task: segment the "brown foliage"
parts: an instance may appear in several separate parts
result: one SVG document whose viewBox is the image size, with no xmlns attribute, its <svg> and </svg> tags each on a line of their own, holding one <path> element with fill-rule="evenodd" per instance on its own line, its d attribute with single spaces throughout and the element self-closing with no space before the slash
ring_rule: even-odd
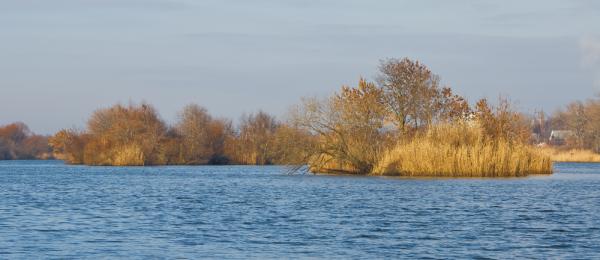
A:
<svg viewBox="0 0 600 260">
<path fill-rule="evenodd" d="M 497 107 L 491 107 L 485 99 L 478 102 L 476 110 L 472 111 L 467 101 L 447 87 L 439 88 L 439 78 L 419 61 L 390 59 L 381 63 L 378 86 L 361 79 L 357 87 L 342 87 L 341 92 L 326 100 L 307 99 L 294 115 L 296 124 L 317 137 L 308 162 L 314 172 L 347 172 L 363 174 L 382 172 L 394 174 L 376 167 L 388 158 L 389 164 L 383 168 L 395 170 L 410 171 L 417 175 L 423 175 L 423 170 L 444 169 L 440 174 L 479 176 L 521 176 L 526 174 L 527 170 L 549 172 L 549 160 L 526 144 L 532 132 L 523 115 L 512 110 L 508 101 L 502 98 Z M 438 152 L 435 147 L 447 142 L 446 150 Z M 443 131 L 453 131 L 457 136 L 450 138 L 444 135 Z M 477 155 L 480 161 L 469 163 L 469 158 Z M 400 168 L 390 165 L 401 161 L 405 166 Z M 506 161 L 520 156 L 524 158 L 513 163 Z M 474 133 L 478 140 L 471 140 L 467 133 Z M 488 173 L 476 172 L 486 169 L 494 170 Z M 397 127 L 390 129 L 389 121 Z M 416 163 L 419 158 L 423 160 L 423 164 Z M 502 147 L 502 154 L 496 149 Z M 431 136 L 435 132 L 438 139 Z M 485 162 L 485 157 L 493 160 Z M 459 168 L 453 167 L 460 164 Z"/>
<path fill-rule="evenodd" d="M 65 130 L 60 131 L 48 140 L 51 147 L 52 146 L 57 157 L 59 159 L 65 160 L 67 163 L 76 164 L 84 164 L 84 153 L 85 145 L 87 141 L 86 135 L 81 134 L 74 130 Z"/>
<path fill-rule="evenodd" d="M 479 101 L 473 111 L 466 100 L 447 87 L 440 87 L 439 77 L 422 63 L 406 59 L 381 61 L 378 85 L 361 78 L 356 87 L 345 86 L 336 94 L 326 99 L 304 99 L 302 104 L 290 114 L 290 121 L 282 122 L 262 111 L 242 117 L 236 130 L 229 120 L 215 119 L 203 108 L 197 105 L 186 106 L 181 113 L 179 121 L 172 127 L 167 126 L 152 107 L 146 104 L 125 106 L 119 105 L 94 112 L 84 132 L 62 130 L 50 140 L 57 153 L 64 153 L 67 162 L 100 165 L 210 164 L 278 164 L 309 165 L 313 171 L 341 171 L 360 174 L 374 173 L 377 166 L 381 166 L 383 159 L 388 158 L 389 165 L 383 166 L 386 172 L 400 162 L 413 168 L 400 168 L 420 175 L 424 169 L 443 169 L 452 174 L 491 176 L 476 172 L 482 169 L 493 169 L 492 175 L 522 176 L 529 169 L 545 171 L 548 165 L 545 158 L 525 144 L 532 132 L 523 115 L 512 110 L 508 101 L 501 99 L 497 107 L 493 107 L 484 99 Z M 410 163 L 419 157 L 426 158 L 426 164 Z M 444 144 L 444 150 L 436 151 L 437 144 Z M 444 131 L 454 133 L 454 137 L 447 138 Z M 476 163 L 469 162 L 470 158 L 478 158 Z M 437 158 L 445 153 L 447 158 Z M 486 157 L 495 160 L 486 162 Z M 594 113 L 586 111 L 586 116 Z"/>
<path fill-rule="evenodd" d="M 175 131 L 180 138 L 179 142 L 181 147 L 180 156 L 177 161 L 181 164 L 219 164 L 228 163 L 224 155 L 225 143 L 231 133 L 231 123 L 226 120 L 220 120 L 214 119 L 208 113 L 206 109 L 194 104 L 185 107 L 180 115 L 180 121 L 175 127 Z"/>
<path fill-rule="evenodd" d="M 506 99 L 501 97 L 496 107 L 491 106 L 487 100 L 488 99 L 482 99 L 477 102 L 475 114 L 477 120 L 482 127 L 486 136 L 493 140 L 497 140 L 502 139 L 521 143 L 525 143 L 529 141 L 532 132 L 530 126 L 526 121 L 526 117 L 522 114 L 512 110 L 510 102 Z"/>
<path fill-rule="evenodd" d="M 62 153 L 68 163 L 81 163 L 91 165 L 152 165 L 163 164 L 167 161 L 164 155 L 163 143 L 165 143 L 167 127 L 159 117 L 154 108 L 147 104 L 136 105 L 130 104 L 129 106 L 117 105 L 107 109 L 102 109 L 94 112 L 88 123 L 87 131 L 80 133 L 70 130 L 61 130 L 50 141 L 56 152 Z"/>
<path fill-rule="evenodd" d="M 382 61 L 379 68 L 380 73 L 378 77 L 379 84 L 384 93 L 384 100 L 389 111 L 389 115 L 393 122 L 401 132 L 405 133 L 411 129 L 416 129 L 427 126 L 436 121 L 445 121 L 452 120 L 456 118 L 464 118 L 470 111 L 467 100 L 457 95 L 453 94 L 450 88 L 440 88 L 439 77 L 431 72 L 429 68 L 418 61 L 414 61 L 407 58 L 403 59 L 390 59 Z"/>
<path fill-rule="evenodd" d="M 275 135 L 280 125 L 274 117 L 264 112 L 260 111 L 258 113 L 245 116 L 242 117 L 237 137 L 233 140 L 234 144 L 233 145 L 234 149 L 230 151 L 230 155 L 233 161 L 240 164 L 247 164 L 258 165 L 273 164 L 277 159 L 278 154 L 275 148 Z"/>
<path fill-rule="evenodd" d="M 340 93 L 327 100 L 319 101 L 314 99 L 305 100 L 304 104 L 294 114 L 294 121 L 296 125 L 318 136 L 318 144 L 314 146 L 310 160 L 311 165 L 315 171 L 325 171 L 331 168 L 337 168 L 344 171 L 359 173 L 369 173 L 374 166 L 386 143 L 386 135 L 384 127 L 386 114 L 383 97 L 383 91 L 372 83 L 361 78 L 357 87 L 343 87 Z"/>
<path fill-rule="evenodd" d="M 570 130 L 574 135 L 567 141 L 567 145 L 572 148 L 583 149 L 588 149 L 600 153 L 600 98 L 596 98 L 594 99 L 590 99 L 584 102 L 580 101 L 577 101 L 567 105 L 565 109 L 555 112 L 549 120 L 552 126 L 556 130 Z"/>
<path fill-rule="evenodd" d="M 171 129 L 161 120 L 155 110 L 147 104 L 125 106 L 119 105 L 95 111 L 89 120 L 85 131 L 65 130 L 59 131 L 50 139 L 50 143 L 60 158 L 71 164 L 104 165 L 152 165 L 175 164 L 263 164 L 284 163 L 288 160 L 292 161 L 291 151 L 297 151 L 285 143 L 291 142 L 286 137 L 295 138 L 300 142 L 303 137 L 299 132 L 286 128 L 281 128 L 275 118 L 263 112 L 243 118 L 238 135 L 236 134 L 229 120 L 215 119 L 203 108 L 197 105 L 186 106 L 180 114 L 180 121 Z"/>
<path fill-rule="evenodd" d="M 19 122 L 0 127 L 0 160 L 29 159 L 46 159 L 51 157 L 50 148 L 47 141 L 48 137 L 33 134 L 25 124 Z"/>
</svg>

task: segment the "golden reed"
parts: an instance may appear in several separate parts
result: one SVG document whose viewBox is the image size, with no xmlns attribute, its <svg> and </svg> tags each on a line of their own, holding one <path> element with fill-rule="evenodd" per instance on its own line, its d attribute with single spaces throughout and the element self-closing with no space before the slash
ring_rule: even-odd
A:
<svg viewBox="0 0 600 260">
<path fill-rule="evenodd" d="M 533 146 L 505 140 L 491 140 L 485 137 L 481 128 L 472 124 L 465 123 L 459 124 L 434 126 L 424 134 L 419 135 L 405 142 L 401 142 L 393 149 L 385 153 L 381 160 L 374 168 L 372 175 L 385 175 L 419 177 L 520 177 L 532 174 L 552 174 L 553 167 L 551 158 L 548 154 Z"/>
<path fill-rule="evenodd" d="M 596 163 L 600 162 L 600 154 L 594 152 L 590 150 L 576 149 L 567 149 L 567 150 L 548 147 L 541 149 L 551 157 L 552 161 L 557 162 L 583 162 Z"/>
</svg>

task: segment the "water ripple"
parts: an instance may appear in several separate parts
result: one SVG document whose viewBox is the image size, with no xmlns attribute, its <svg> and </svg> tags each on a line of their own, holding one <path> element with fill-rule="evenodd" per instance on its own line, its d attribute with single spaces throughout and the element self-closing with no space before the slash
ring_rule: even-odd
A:
<svg viewBox="0 0 600 260">
<path fill-rule="evenodd" d="M 409 179 L 336 176 L 287 175 L 283 167 L 175 167 L 129 168 L 66 166 L 59 162 L 0 162 L 0 258 L 238 258 L 415 258 L 436 259 L 459 258 L 490 259 L 523 258 L 600 258 L 600 164 L 559 164 L 555 175 L 513 179 Z"/>
</svg>

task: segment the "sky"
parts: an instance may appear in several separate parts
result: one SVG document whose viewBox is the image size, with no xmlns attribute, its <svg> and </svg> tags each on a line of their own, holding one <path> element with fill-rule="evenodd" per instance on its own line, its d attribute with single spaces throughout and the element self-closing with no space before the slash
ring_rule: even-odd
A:
<svg viewBox="0 0 600 260">
<path fill-rule="evenodd" d="M 482 97 L 495 99 L 500 95 L 508 96 L 521 111 L 532 112 L 539 108 L 549 113 L 572 101 L 593 98 L 600 90 L 600 1 L 590 0 L 471 0 L 440 1 L 366 0 L 30 0 L 0 0 L 0 125 L 16 121 L 26 122 L 35 133 L 50 134 L 62 128 L 82 128 L 92 111 L 115 104 L 146 101 L 154 105 L 166 122 L 173 123 L 184 104 L 195 103 L 205 106 L 214 116 L 236 119 L 243 114 L 263 110 L 278 116 L 284 116 L 289 107 L 298 103 L 302 96 L 328 96 L 344 85 L 355 85 L 360 77 L 375 79 L 380 59 L 408 57 L 422 61 L 441 77 L 442 82 L 473 102 Z"/>
</svg>

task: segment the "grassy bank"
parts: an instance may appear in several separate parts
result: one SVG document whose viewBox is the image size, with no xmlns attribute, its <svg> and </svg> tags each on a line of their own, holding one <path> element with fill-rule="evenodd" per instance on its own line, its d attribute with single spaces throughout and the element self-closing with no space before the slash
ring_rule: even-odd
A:
<svg viewBox="0 0 600 260">
<path fill-rule="evenodd" d="M 420 177 L 519 177 L 534 174 L 552 174 L 552 162 L 549 155 L 534 147 L 519 143 L 513 143 L 503 140 L 487 140 L 479 127 L 463 125 L 453 125 L 437 126 L 432 128 L 424 134 L 418 136 L 406 142 L 399 143 L 396 147 L 385 154 L 374 169 L 372 174 Z"/>
<path fill-rule="evenodd" d="M 561 149 L 546 147 L 548 148 L 543 148 L 543 152 L 547 154 L 554 162 L 579 162 L 586 163 L 584 162 L 595 163 L 600 163 L 600 154 L 594 152 L 590 150 L 576 149 Z"/>
</svg>

